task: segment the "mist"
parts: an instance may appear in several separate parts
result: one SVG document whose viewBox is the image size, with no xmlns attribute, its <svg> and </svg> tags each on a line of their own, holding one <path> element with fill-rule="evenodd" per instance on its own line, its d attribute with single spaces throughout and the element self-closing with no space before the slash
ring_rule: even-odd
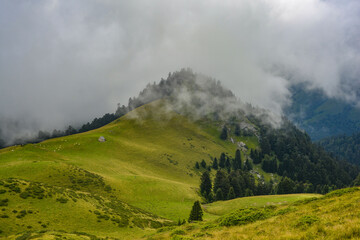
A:
<svg viewBox="0 0 360 240">
<path fill-rule="evenodd" d="M 7 141 L 26 135 L 30 136 L 40 130 L 62 129 L 69 125 L 78 125 L 109 112 L 115 112 L 117 103 L 126 104 L 129 98 L 138 94 L 148 83 L 157 82 L 169 73 L 190 66 L 194 71 L 211 76 L 219 80 L 241 100 L 270 110 L 280 115 L 283 108 L 291 103 L 289 88 L 292 84 L 303 83 L 310 89 L 319 89 L 331 97 L 342 99 L 354 104 L 359 103 L 360 75 L 360 2 L 356 0 L 338 1 L 305 0 L 301 1 L 289 0 L 234 0 L 216 1 L 212 0 L 186 1 L 145 0 L 129 1 L 108 0 L 40 1 L 19 1 L 5 0 L 0 2 L 0 128 Z"/>
</svg>

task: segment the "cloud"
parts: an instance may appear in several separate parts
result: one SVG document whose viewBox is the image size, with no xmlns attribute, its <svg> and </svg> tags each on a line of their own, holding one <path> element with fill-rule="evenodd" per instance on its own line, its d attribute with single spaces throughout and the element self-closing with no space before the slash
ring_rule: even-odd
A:
<svg viewBox="0 0 360 240">
<path fill-rule="evenodd" d="M 360 2 L 355 0 L 341 1 L 297 0 L 225 0 L 173 1 L 159 0 L 147 1 L 143 0 L 127 1 L 120 0 L 30 1 L 18 1 L 4 0 L 0 4 L 0 119 L 22 119 L 18 130 L 62 128 L 69 124 L 79 124 L 108 112 L 113 112 L 118 102 L 126 105 L 128 97 L 136 95 L 148 82 L 158 81 L 162 77 L 166 77 L 168 72 L 178 70 L 183 67 L 190 67 L 197 71 L 219 79 L 241 99 L 279 113 L 285 105 L 289 104 L 289 86 L 294 83 L 306 82 L 309 88 L 320 88 L 328 95 L 356 103 L 359 98 L 360 28 Z"/>
</svg>

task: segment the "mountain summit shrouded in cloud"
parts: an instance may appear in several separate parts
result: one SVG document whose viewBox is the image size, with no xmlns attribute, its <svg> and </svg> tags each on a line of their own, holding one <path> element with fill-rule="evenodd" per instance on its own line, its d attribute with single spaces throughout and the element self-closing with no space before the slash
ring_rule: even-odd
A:
<svg viewBox="0 0 360 240">
<path fill-rule="evenodd" d="M 279 113 L 290 101 L 289 87 L 294 83 L 305 83 L 308 88 L 321 90 L 329 96 L 345 100 L 354 105 L 359 101 L 359 70 L 360 4 L 357 0 L 341 1 L 324 1 L 316 0 L 294 1 L 277 0 L 235 1 L 83 1 L 8 1 L 0 2 L 0 122 L 22 119 L 16 127 L 19 134 L 37 129 L 52 129 L 71 124 L 82 123 L 105 112 L 113 112 L 117 102 L 124 103 L 148 83 L 159 79 L 167 73 L 187 66 L 220 80 L 243 100 Z"/>
</svg>

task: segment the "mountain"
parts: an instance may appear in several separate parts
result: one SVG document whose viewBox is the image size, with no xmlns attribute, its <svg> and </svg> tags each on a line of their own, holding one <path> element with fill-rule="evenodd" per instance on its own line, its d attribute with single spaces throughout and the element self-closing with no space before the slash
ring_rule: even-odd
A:
<svg viewBox="0 0 360 240">
<path fill-rule="evenodd" d="M 300 84 L 301 85 L 296 85 L 291 88 L 292 103 L 285 111 L 286 115 L 302 129 L 303 129 L 310 135 L 313 140 L 319 140 L 326 137 L 345 134 L 346 135 L 350 135 L 354 133 L 360 132 L 360 109 L 351 104 L 341 100 L 327 97 L 324 93 L 319 90 L 308 90 L 305 86 Z"/>
<path fill-rule="evenodd" d="M 345 136 L 345 135 L 330 137 L 323 139 L 318 142 L 321 146 L 329 152 L 333 154 L 337 157 L 343 159 L 345 159 L 350 162 L 357 165 L 360 165 L 360 133 L 355 133 L 357 134 L 353 134 L 350 136 Z"/>
<path fill-rule="evenodd" d="M 95 130 L 47 140 L 39 143 L 8 147 L 0 150 L 0 236 L 21 239 L 61 236 L 77 239 L 111 238 L 116 239 L 137 239 L 147 234 L 153 234 L 165 227 L 173 228 L 178 220 L 187 219 L 194 201 L 210 202 L 208 193 L 205 197 L 199 188 L 204 172 L 209 172 L 210 179 L 219 191 L 211 190 L 215 193 L 222 192 L 222 199 L 263 194 L 290 193 L 301 193 L 282 199 L 307 198 L 306 193 L 326 193 L 332 190 L 352 185 L 353 181 L 359 173 L 359 169 L 348 163 L 335 160 L 318 146 L 312 143 L 308 135 L 298 129 L 286 119 L 277 118 L 265 111 L 240 102 L 230 91 L 223 88 L 219 82 L 188 70 L 183 70 L 169 75 L 168 79 L 149 85 L 137 98 L 132 98 L 128 106 L 120 109 L 126 109 L 122 116 L 110 123 Z M 206 221 L 220 217 L 215 212 L 210 210 L 203 215 Z M 219 159 L 219 170 L 214 168 L 215 158 Z M 226 200 L 213 203 L 226 207 Z M 279 201 L 270 196 L 269 202 Z M 242 163 L 235 165 L 237 158 Z"/>
</svg>

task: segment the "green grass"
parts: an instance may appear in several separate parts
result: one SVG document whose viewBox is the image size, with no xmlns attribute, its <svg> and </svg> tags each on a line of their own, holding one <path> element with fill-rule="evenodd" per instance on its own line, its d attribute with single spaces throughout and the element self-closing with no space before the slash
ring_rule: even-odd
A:
<svg viewBox="0 0 360 240">
<path fill-rule="evenodd" d="M 49 140 L 36 144 L 28 144 L 24 146 L 15 146 L 0 150 L 0 179 L 16 178 L 32 182 L 39 182 L 51 186 L 100 195 L 108 199 L 116 199 L 161 217 L 176 221 L 180 219 L 187 219 L 193 202 L 200 199 L 198 192 L 200 172 L 194 169 L 196 161 L 204 160 L 210 165 L 212 157 L 219 157 L 221 152 L 226 152 L 233 157 L 237 146 L 229 141 L 219 140 L 220 127 L 215 124 L 210 132 L 204 126 L 166 109 L 164 101 L 158 101 L 143 106 L 115 121 L 99 129 L 79 134 Z M 243 141 L 255 148 L 257 143 L 256 138 L 244 138 Z M 43 200 L 42 204 L 50 209 L 54 201 Z M 53 230 L 61 228 L 65 231 L 71 232 L 67 226 L 57 226 Z M 13 227 L 12 233 L 16 233 L 24 228 Z M 100 136 L 105 136 L 106 142 L 97 141 Z M 51 222 L 55 220 L 50 214 L 47 221 Z M 78 212 L 79 216 L 88 216 Z M 101 232 L 93 235 L 103 235 Z"/>
<path fill-rule="evenodd" d="M 309 198 L 318 197 L 323 196 L 318 194 L 286 194 L 282 195 L 268 195 L 260 196 L 246 197 L 225 201 L 219 201 L 209 204 L 203 205 L 204 210 L 208 213 L 220 216 L 229 213 L 235 209 L 254 207 L 264 207 L 272 205 L 278 206 L 279 205 L 285 205 L 301 200 Z"/>
<path fill-rule="evenodd" d="M 350 189 L 338 190 L 322 197 L 312 198 L 306 198 L 300 201 L 287 204 L 269 207 L 257 207 L 243 208 L 226 214 L 218 219 L 212 221 L 189 224 L 170 229 L 165 228 L 157 233 L 147 235 L 148 239 L 171 239 L 171 235 L 177 232 L 181 232 L 183 239 L 245 239 L 258 239 L 262 240 L 279 239 L 328 239 L 332 240 L 353 239 L 360 239 L 360 209 L 358 206 L 360 199 L 360 188 Z M 254 197 L 253 200 L 257 202 L 260 197 Z M 285 197 L 291 197 L 291 195 L 286 195 Z"/>
<path fill-rule="evenodd" d="M 47 186 L 43 184 L 14 179 L 8 179 L 0 182 L 0 189 L 7 191 L 0 195 L 0 229 L 4 235 L 10 235 L 23 232 L 30 231 L 64 230 L 68 232 L 82 231 L 91 234 L 106 234 L 106 236 L 114 236 L 113 232 L 117 232 L 123 228 L 153 228 L 173 224 L 167 220 L 133 207 L 123 202 L 114 199 L 58 187 Z"/>
</svg>

